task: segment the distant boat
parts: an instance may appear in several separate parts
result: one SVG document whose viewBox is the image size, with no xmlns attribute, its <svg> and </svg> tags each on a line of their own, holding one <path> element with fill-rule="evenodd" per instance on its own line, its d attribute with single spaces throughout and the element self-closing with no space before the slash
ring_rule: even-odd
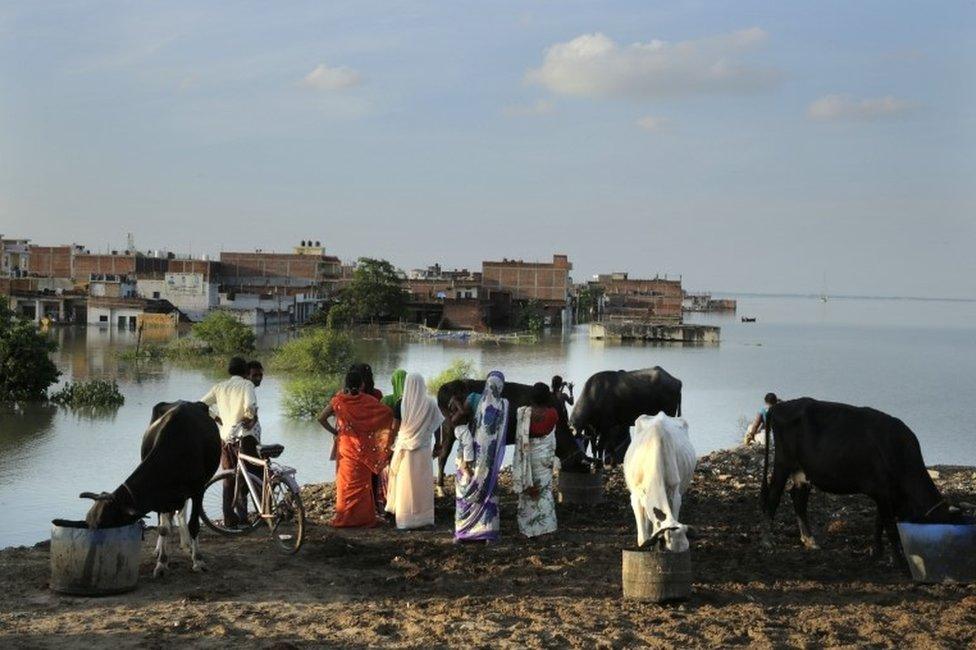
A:
<svg viewBox="0 0 976 650">
<path fill-rule="evenodd" d="M 826 279 L 826 274 L 824 271 L 823 280 L 823 287 L 820 296 L 820 300 L 825 303 L 828 302 L 827 288 Z"/>
<path fill-rule="evenodd" d="M 745 316 L 741 317 L 741 322 L 746 323 L 753 323 L 757 321 L 756 317 L 748 317 Z"/>
</svg>

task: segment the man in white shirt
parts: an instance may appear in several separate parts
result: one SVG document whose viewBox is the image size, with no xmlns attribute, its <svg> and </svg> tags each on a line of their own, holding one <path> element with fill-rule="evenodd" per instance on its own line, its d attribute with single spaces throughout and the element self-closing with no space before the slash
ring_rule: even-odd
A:
<svg viewBox="0 0 976 650">
<path fill-rule="evenodd" d="M 222 442 L 221 467 L 225 469 L 234 469 L 237 465 L 237 438 L 241 453 L 257 457 L 257 440 L 252 432 L 257 419 L 257 404 L 254 384 L 246 378 L 249 371 L 247 361 L 240 357 L 233 357 L 230 361 L 228 367 L 230 378 L 215 385 L 200 401 L 211 407 L 211 412 L 219 426 Z M 224 482 L 223 497 L 224 524 L 228 526 L 237 526 L 246 515 L 246 487 L 241 480 L 238 486 L 237 512 L 235 512 L 234 484 L 236 479 L 232 477 Z"/>
</svg>

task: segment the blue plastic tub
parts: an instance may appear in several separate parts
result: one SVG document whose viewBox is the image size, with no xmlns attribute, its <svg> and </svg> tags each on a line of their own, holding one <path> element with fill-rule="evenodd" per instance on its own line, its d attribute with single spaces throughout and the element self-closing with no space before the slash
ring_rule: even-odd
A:
<svg viewBox="0 0 976 650">
<path fill-rule="evenodd" d="M 899 522 L 897 525 L 904 553 L 913 578 L 916 582 L 931 583 L 953 582 L 964 583 L 976 582 L 976 523 L 959 525 L 943 524 L 916 524 Z"/>
</svg>

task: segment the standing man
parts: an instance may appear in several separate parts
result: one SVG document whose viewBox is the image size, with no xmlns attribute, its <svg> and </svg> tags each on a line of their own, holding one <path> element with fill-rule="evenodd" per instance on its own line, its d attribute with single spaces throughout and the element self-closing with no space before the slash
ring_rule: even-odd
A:
<svg viewBox="0 0 976 650">
<path fill-rule="evenodd" d="M 254 386 L 256 388 L 260 386 L 263 380 L 264 373 L 263 366 L 259 360 L 252 360 L 247 363 L 248 371 L 248 378 Z M 251 430 L 251 434 L 259 445 L 261 443 L 262 431 L 260 421 L 255 413 L 255 423 Z"/>
<path fill-rule="evenodd" d="M 252 432 L 257 421 L 257 408 L 255 386 L 248 378 L 249 370 L 247 361 L 243 357 L 235 356 L 229 361 L 228 368 L 229 378 L 215 385 L 200 401 L 209 406 L 219 427 L 222 441 L 221 464 L 222 469 L 234 469 L 237 464 L 237 454 L 236 439 L 240 439 L 240 451 L 248 455 L 257 456 L 257 441 Z M 246 516 L 246 503 L 242 504 L 242 498 L 235 499 L 234 491 L 235 477 L 233 476 L 225 480 L 223 492 L 223 506 L 224 522 L 226 526 L 234 526 L 242 524 L 241 519 Z M 238 488 L 238 497 L 243 496 L 246 485 L 240 484 Z"/>
<path fill-rule="evenodd" d="M 765 395 L 764 401 L 764 405 L 758 412 L 755 418 L 748 428 L 743 442 L 746 445 L 752 444 L 761 431 L 764 431 L 766 436 L 769 436 L 768 421 L 768 413 L 770 408 L 779 401 L 775 393 L 770 392 Z"/>
</svg>

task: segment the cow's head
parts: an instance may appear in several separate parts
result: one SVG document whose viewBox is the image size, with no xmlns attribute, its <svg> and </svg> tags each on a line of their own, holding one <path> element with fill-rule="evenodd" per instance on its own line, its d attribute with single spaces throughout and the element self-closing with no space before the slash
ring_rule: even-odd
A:
<svg viewBox="0 0 976 650">
<path fill-rule="evenodd" d="M 134 523 L 141 515 L 130 505 L 120 503 L 115 494 L 107 492 L 96 494 L 92 492 L 84 492 L 79 495 L 80 498 L 88 498 L 95 501 L 86 515 L 86 522 L 89 529 L 108 528 L 117 527 Z"/>
<path fill-rule="evenodd" d="M 655 543 L 659 540 L 663 540 L 663 547 L 670 552 L 683 552 L 688 550 L 690 546 L 687 537 L 687 526 L 670 517 L 658 508 L 653 508 L 653 519 L 651 519 L 652 529 L 651 542 Z"/>
</svg>

